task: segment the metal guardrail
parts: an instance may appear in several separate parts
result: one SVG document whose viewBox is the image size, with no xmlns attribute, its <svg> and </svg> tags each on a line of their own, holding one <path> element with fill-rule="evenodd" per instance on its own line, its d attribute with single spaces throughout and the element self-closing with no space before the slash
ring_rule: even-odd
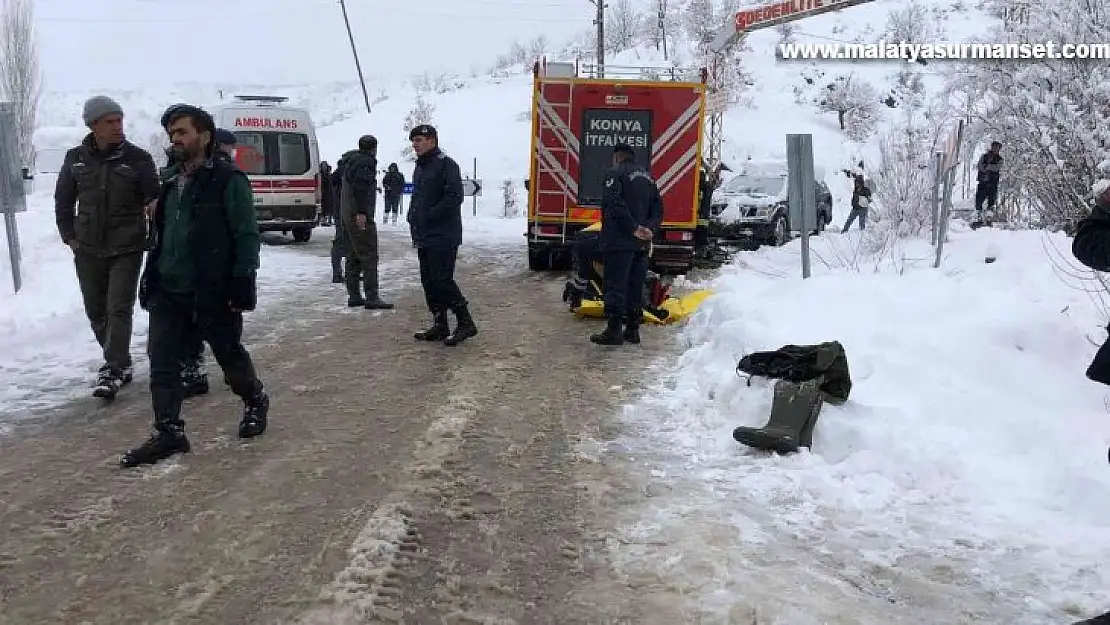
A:
<svg viewBox="0 0 1110 625">
<path fill-rule="evenodd" d="M 612 78 L 676 82 L 702 82 L 702 70 L 698 68 L 651 66 L 604 65 L 584 63 L 579 65 L 580 76 L 586 78 Z"/>
</svg>

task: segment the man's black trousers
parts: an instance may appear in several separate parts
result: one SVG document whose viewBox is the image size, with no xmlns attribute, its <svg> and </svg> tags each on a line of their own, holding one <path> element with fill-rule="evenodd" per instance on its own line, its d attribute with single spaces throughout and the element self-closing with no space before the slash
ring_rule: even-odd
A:
<svg viewBox="0 0 1110 625">
<path fill-rule="evenodd" d="M 227 310 L 202 313 L 195 311 L 193 295 L 157 291 L 152 299 L 150 306 L 147 352 L 149 357 L 151 374 L 151 389 L 155 429 L 174 433 L 182 431 L 185 425 L 180 416 L 184 392 L 181 376 L 182 362 L 189 357 L 191 337 L 197 333 L 208 343 L 225 376 L 225 380 L 236 395 L 247 401 L 262 391 L 263 385 L 258 379 L 251 358 L 241 342 L 243 323 L 242 314 Z"/>
<path fill-rule="evenodd" d="M 998 183 L 978 182 L 975 197 L 975 206 L 977 211 L 982 211 L 984 200 L 988 204 L 988 209 L 993 210 L 995 206 L 998 190 Z"/>
<path fill-rule="evenodd" d="M 603 276 L 604 304 L 607 317 L 619 317 L 636 324 L 642 320 L 643 293 L 648 269 L 648 257 L 645 251 L 609 251 L 605 252 Z"/>
<path fill-rule="evenodd" d="M 445 312 L 452 309 L 466 306 L 467 302 L 454 278 L 454 274 L 458 250 L 458 247 L 434 248 L 419 247 L 418 252 L 419 268 L 421 280 L 428 308 L 433 313 Z"/>
</svg>

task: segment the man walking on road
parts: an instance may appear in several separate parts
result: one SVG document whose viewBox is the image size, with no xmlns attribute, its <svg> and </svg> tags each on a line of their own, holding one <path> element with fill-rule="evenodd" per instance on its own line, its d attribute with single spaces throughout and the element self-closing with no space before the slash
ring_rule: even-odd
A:
<svg viewBox="0 0 1110 625">
<path fill-rule="evenodd" d="M 183 339 L 183 350 L 186 356 L 182 363 L 182 371 L 181 375 L 184 388 L 184 397 L 188 398 L 209 393 L 209 387 L 205 359 L 203 338 L 199 329 L 194 325 Z M 215 154 L 215 159 L 222 159 L 224 163 L 233 168 L 238 168 L 234 155 L 237 138 L 232 131 L 222 128 L 217 128 L 216 135 L 217 150 Z"/>
<path fill-rule="evenodd" d="M 613 166 L 606 174 L 604 193 L 601 204 L 601 222 L 600 249 L 604 253 L 603 296 L 607 325 L 605 330 L 590 337 L 592 342 L 602 345 L 620 345 L 626 342 L 640 344 L 639 328 L 643 317 L 643 291 L 648 268 L 648 251 L 655 233 L 661 225 L 663 208 L 659 190 L 648 172 L 634 161 L 635 155 L 633 148 L 625 143 L 614 147 Z"/>
<path fill-rule="evenodd" d="M 996 202 L 1003 158 L 1000 154 L 1002 144 L 997 141 L 993 141 L 990 150 L 982 155 L 977 164 L 977 185 L 975 197 L 976 221 L 982 223 L 991 221 Z M 987 202 L 987 209 L 990 214 L 984 219 L 983 202 Z"/>
<path fill-rule="evenodd" d="M 146 264 L 139 290 L 140 303 L 150 314 L 148 344 L 155 432 L 145 443 L 124 453 L 119 463 L 126 468 L 154 462 L 191 449 L 180 414 L 184 392 L 181 375 L 187 337 L 197 330 L 209 345 L 230 387 L 245 403 L 237 434 L 243 439 L 261 435 L 267 427 L 269 400 L 248 353 L 242 344 L 243 312 L 254 310 L 256 303 L 256 277 L 261 242 L 250 185 L 244 173 L 215 156 L 215 125 L 210 113 L 191 105 L 176 105 L 167 110 L 161 119 L 176 152 L 154 212 L 154 226 L 159 236 Z"/>
<path fill-rule="evenodd" d="M 400 172 L 396 163 L 390 163 L 387 172 L 383 178 L 383 186 L 385 202 L 385 211 L 383 214 L 383 226 L 390 219 L 395 225 L 399 214 L 405 181 L 403 174 Z"/>
<path fill-rule="evenodd" d="M 80 145 L 68 151 L 58 175 L 55 193 L 56 224 L 62 241 L 72 249 L 85 310 L 95 337 L 103 352 L 104 363 L 100 368 L 93 395 L 112 400 L 123 385 L 130 383 L 133 377 L 130 347 L 136 289 L 147 239 L 146 212 L 159 193 L 157 168 L 150 154 L 127 141 L 123 129 L 123 111 L 119 104 L 104 95 L 90 98 L 84 105 L 83 120 L 91 131 Z"/>
<path fill-rule="evenodd" d="M 383 301 L 379 296 L 378 253 L 378 239 L 374 212 L 376 205 L 377 139 L 371 135 L 365 135 L 359 139 L 358 149 L 347 152 L 341 157 L 339 165 L 342 169 L 341 202 L 341 216 L 348 246 L 345 277 L 348 294 L 348 306 L 381 310 L 394 308 L 394 304 Z"/>
<path fill-rule="evenodd" d="M 436 128 L 422 123 L 411 130 L 410 139 L 417 158 L 413 176 L 413 191 L 407 216 L 414 245 L 418 250 L 419 271 L 427 305 L 433 316 L 432 327 L 414 334 L 416 340 L 431 341 L 443 341 L 444 345 L 454 346 L 479 333 L 468 309 L 468 304 L 454 278 L 458 250 L 462 240 L 461 206 L 463 201 L 462 177 L 458 164 L 438 147 L 438 137 Z M 453 333 L 449 328 L 447 314 L 448 309 L 455 314 L 458 323 Z"/>
</svg>

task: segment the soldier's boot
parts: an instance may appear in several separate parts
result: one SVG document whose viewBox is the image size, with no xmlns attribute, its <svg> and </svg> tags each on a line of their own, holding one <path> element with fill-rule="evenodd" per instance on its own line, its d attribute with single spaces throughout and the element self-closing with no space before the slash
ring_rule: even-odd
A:
<svg viewBox="0 0 1110 625">
<path fill-rule="evenodd" d="M 735 440 L 751 447 L 767 451 L 773 451 L 784 454 L 796 452 L 803 447 L 809 448 L 812 444 L 812 435 L 824 400 L 820 391 L 821 380 L 811 380 L 799 383 L 786 380 L 778 380 L 775 385 L 773 402 L 768 422 L 761 428 L 742 426 L 735 428 L 733 435 Z"/>
<path fill-rule="evenodd" d="M 188 398 L 206 394 L 210 391 L 207 374 L 204 368 L 204 364 L 202 360 L 191 359 L 182 366 L 181 375 L 184 392 L 184 398 Z"/>
<path fill-rule="evenodd" d="M 455 346 L 470 338 L 474 337 L 478 334 L 478 330 L 471 316 L 466 304 L 452 306 L 452 310 L 457 318 L 457 324 L 454 332 L 444 339 L 444 344 L 448 346 Z"/>
<path fill-rule="evenodd" d="M 590 340 L 594 343 L 601 345 L 616 346 L 623 345 L 624 341 L 621 316 L 608 316 L 607 326 L 602 332 L 591 335 Z"/>
<path fill-rule="evenodd" d="M 357 276 L 353 276 L 349 273 L 346 277 L 346 285 L 348 293 L 348 307 L 361 307 L 365 306 L 366 302 L 360 291 L 361 287 Z"/>
<path fill-rule="evenodd" d="M 377 267 L 364 267 L 364 290 L 366 294 L 364 305 L 365 308 L 371 310 L 389 310 L 394 308 L 394 304 L 383 301 L 380 297 L 377 277 Z"/>
<path fill-rule="evenodd" d="M 427 329 L 414 333 L 414 339 L 422 341 L 442 341 L 451 335 L 446 311 L 433 312 L 433 324 Z"/>
<path fill-rule="evenodd" d="M 640 327 L 642 320 L 639 314 L 633 314 L 626 317 L 624 330 L 622 336 L 624 341 L 631 344 L 641 344 Z"/>
</svg>

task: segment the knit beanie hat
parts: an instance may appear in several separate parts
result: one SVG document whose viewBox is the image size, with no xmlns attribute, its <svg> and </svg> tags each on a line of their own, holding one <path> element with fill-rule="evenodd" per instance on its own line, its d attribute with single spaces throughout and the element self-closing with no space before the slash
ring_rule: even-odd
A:
<svg viewBox="0 0 1110 625">
<path fill-rule="evenodd" d="M 90 98 L 85 102 L 83 110 L 83 120 L 86 126 L 90 126 L 99 119 L 109 115 L 123 115 L 122 107 L 114 100 L 110 97 L 101 95 Z"/>
</svg>

